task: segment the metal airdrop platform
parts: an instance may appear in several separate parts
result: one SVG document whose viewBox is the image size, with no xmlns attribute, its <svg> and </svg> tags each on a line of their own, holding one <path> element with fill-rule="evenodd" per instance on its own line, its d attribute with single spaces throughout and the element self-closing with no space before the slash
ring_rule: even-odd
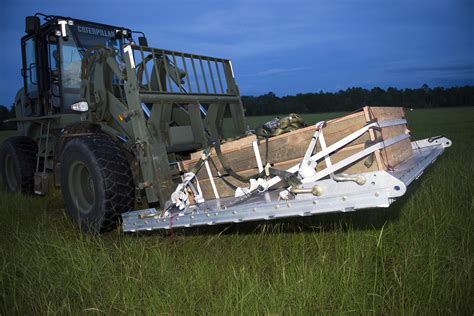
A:
<svg viewBox="0 0 474 316">
<path fill-rule="evenodd" d="M 342 161 L 313 174 L 302 178 L 302 184 L 295 190 L 288 188 L 272 189 L 273 185 L 281 180 L 277 176 L 266 181 L 267 187 L 259 186 L 239 196 L 205 200 L 201 199 L 200 203 L 188 204 L 184 207 L 174 206 L 163 211 L 153 208 L 129 212 L 122 214 L 124 232 L 152 231 L 150 230 L 245 222 L 311 215 L 334 212 L 347 212 L 366 208 L 387 207 L 406 192 L 408 185 L 421 176 L 425 169 L 441 155 L 446 148 L 451 146 L 451 140 L 441 136 L 411 142 L 413 153 L 410 158 L 388 171 L 382 170 L 354 175 L 336 174 L 336 170 L 398 141 L 405 136 L 401 135 L 388 140 L 381 141 L 366 148 Z M 328 153 L 343 146 L 369 129 L 375 124 L 380 128 L 380 123 L 373 123 L 343 139 L 337 143 L 314 155 L 310 155 L 310 160 L 315 161 L 322 158 L 327 159 Z M 286 171 L 297 174 L 301 171 L 301 166 L 308 157 L 304 157 L 301 163 Z M 316 132 L 308 148 L 308 152 L 313 153 L 318 132 Z M 193 177 L 188 175 L 188 181 L 182 181 L 185 188 Z M 401 122 L 381 122 L 387 126 Z"/>
</svg>

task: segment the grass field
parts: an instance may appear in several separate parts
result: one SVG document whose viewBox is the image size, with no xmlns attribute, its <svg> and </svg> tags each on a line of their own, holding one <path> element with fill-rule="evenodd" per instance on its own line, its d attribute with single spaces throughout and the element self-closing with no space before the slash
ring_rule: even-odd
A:
<svg viewBox="0 0 474 316">
<path fill-rule="evenodd" d="M 0 314 L 90 313 L 96 314 L 139 313 L 198 314 L 332 314 L 337 313 L 370 314 L 457 314 L 472 315 L 474 311 L 473 271 L 474 193 L 474 108 L 417 110 L 409 115 L 413 134 L 417 139 L 442 134 L 452 139 L 453 145 L 408 190 L 408 194 L 387 209 L 363 210 L 348 214 L 336 214 L 269 222 L 209 227 L 174 231 L 173 235 L 162 233 L 125 235 L 117 231 L 101 236 L 82 235 L 64 214 L 60 191 L 44 198 L 0 193 Z M 329 115 L 307 115 L 306 120 L 313 122 Z M 251 118 L 250 125 L 267 118 Z"/>
</svg>

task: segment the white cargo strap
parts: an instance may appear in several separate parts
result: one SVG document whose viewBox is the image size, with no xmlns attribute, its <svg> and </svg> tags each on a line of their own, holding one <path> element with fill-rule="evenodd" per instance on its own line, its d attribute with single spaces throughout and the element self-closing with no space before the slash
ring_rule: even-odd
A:
<svg viewBox="0 0 474 316">
<path fill-rule="evenodd" d="M 206 159 L 204 163 L 211 185 L 215 198 L 217 199 L 219 198 L 219 194 L 217 190 L 217 189 L 212 172 L 211 171 L 208 160 Z"/>
<path fill-rule="evenodd" d="M 327 147 L 324 135 L 323 136 L 323 132 L 321 132 L 319 139 L 320 144 L 322 152 L 323 150 L 324 152 L 327 148 Z M 329 155 L 330 154 L 324 156 L 324 157 L 326 165 L 326 168 L 328 168 L 332 166 L 332 163 Z M 332 172 L 330 175 L 332 179 L 333 175 Z"/>
<path fill-rule="evenodd" d="M 317 141 L 319 137 L 323 126 L 324 126 L 325 122 L 326 121 L 319 121 L 315 126 L 316 130 L 312 137 L 304 156 L 303 161 L 308 161 L 311 157 L 313 154 L 314 150 L 316 146 Z"/>
<path fill-rule="evenodd" d="M 252 143 L 253 148 L 256 159 L 257 164 L 259 173 L 261 173 L 263 170 L 263 166 L 259 150 L 258 144 L 258 140 L 254 140 Z"/>
<path fill-rule="evenodd" d="M 314 176 L 316 172 L 315 169 L 317 164 L 316 161 L 312 161 L 311 158 L 316 147 L 317 141 L 322 135 L 322 128 L 326 121 L 319 121 L 315 126 L 316 130 L 313 135 L 306 151 L 303 159 L 299 167 L 298 173 L 300 177 L 305 178 Z"/>
<path fill-rule="evenodd" d="M 208 160 L 209 154 L 207 153 L 202 152 L 201 157 L 202 160 L 204 160 L 204 164 L 208 175 L 215 198 L 217 199 L 219 198 L 219 194 L 214 180 L 214 177 L 211 171 Z"/>
</svg>

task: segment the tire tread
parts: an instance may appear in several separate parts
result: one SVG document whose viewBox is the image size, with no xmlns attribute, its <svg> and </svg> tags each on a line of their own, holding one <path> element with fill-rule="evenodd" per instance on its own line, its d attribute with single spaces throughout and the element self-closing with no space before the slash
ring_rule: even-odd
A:
<svg viewBox="0 0 474 316">
<path fill-rule="evenodd" d="M 34 174 L 36 169 L 37 153 L 38 149 L 36 143 L 30 138 L 23 136 L 15 136 L 11 137 L 4 141 L 1 151 L 2 151 L 2 160 L 1 165 L 3 171 L 3 161 L 4 151 L 13 150 L 14 158 L 18 161 L 20 169 L 20 192 L 30 194 L 34 194 Z"/>
</svg>

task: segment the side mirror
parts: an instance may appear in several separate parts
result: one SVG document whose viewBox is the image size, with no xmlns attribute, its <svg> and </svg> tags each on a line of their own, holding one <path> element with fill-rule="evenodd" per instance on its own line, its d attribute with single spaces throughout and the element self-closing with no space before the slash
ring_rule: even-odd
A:
<svg viewBox="0 0 474 316">
<path fill-rule="evenodd" d="M 40 21 L 39 17 L 33 16 L 27 16 L 25 19 L 25 32 L 29 34 L 34 34 L 39 32 L 40 28 Z"/>
<path fill-rule="evenodd" d="M 140 46 L 148 46 L 147 40 L 146 37 L 142 36 L 140 36 L 139 38 L 138 36 L 138 41 Z"/>
<path fill-rule="evenodd" d="M 28 69 L 28 75 L 30 83 L 30 84 L 35 85 L 37 85 L 36 76 L 36 63 L 31 63 Z"/>
</svg>

